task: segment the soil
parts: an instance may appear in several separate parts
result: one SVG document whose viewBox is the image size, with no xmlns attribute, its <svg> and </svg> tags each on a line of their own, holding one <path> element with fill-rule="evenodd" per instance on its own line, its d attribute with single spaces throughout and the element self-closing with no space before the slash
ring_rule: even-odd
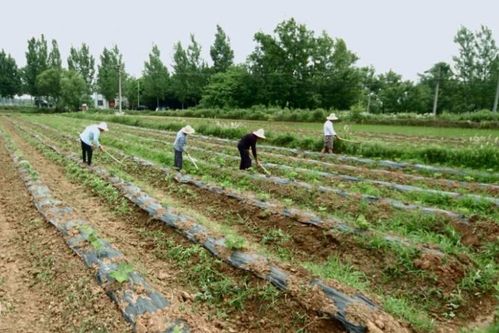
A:
<svg viewBox="0 0 499 333">
<path fill-rule="evenodd" d="M 279 245 L 291 250 L 299 259 L 321 262 L 331 254 L 339 255 L 343 262 L 353 263 L 354 266 L 366 272 L 370 280 L 377 286 L 389 291 L 410 291 L 415 295 L 424 290 L 432 287 L 431 277 L 427 284 L 424 279 L 411 279 L 406 275 L 395 277 L 390 281 L 384 281 L 380 273 L 384 270 L 399 270 L 401 266 L 396 257 L 387 256 L 383 251 L 367 250 L 359 247 L 345 239 L 336 235 L 325 235 L 315 228 L 300 225 L 295 222 L 273 215 L 266 214 L 232 200 L 205 191 L 195 190 L 196 195 L 188 194 L 178 190 L 178 186 L 162 184 L 162 177 L 153 176 L 148 178 L 143 170 L 128 171 L 137 177 L 141 177 L 161 191 L 166 191 L 186 205 L 194 206 L 197 211 L 203 212 L 204 216 L 220 224 L 224 223 L 226 217 L 240 215 L 244 221 L 242 225 L 237 224 L 233 226 L 252 241 L 261 242 L 264 234 L 271 229 L 280 228 L 291 235 L 291 239 Z M 416 259 L 413 264 L 434 274 L 438 283 L 433 282 L 434 286 L 442 289 L 444 293 L 450 292 L 466 272 L 462 266 L 468 264 L 464 258 L 462 263 L 452 262 L 443 262 L 437 257 L 427 255 Z M 475 309 L 459 309 L 460 321 L 476 317 Z M 476 302 L 482 302 L 486 306 L 481 310 L 485 313 L 491 313 L 494 305 L 486 302 L 488 296 L 476 298 Z M 390 214 L 390 210 L 382 208 L 376 211 L 370 210 L 369 214 L 376 214 L 376 218 L 382 218 L 384 214 Z M 325 198 L 323 204 L 333 208 L 344 207 L 345 201 L 333 203 Z M 347 209 L 353 213 L 359 213 L 359 207 L 353 202 Z M 445 309 L 441 308 L 433 314 L 440 316 Z M 470 243 L 477 242 L 465 234 Z M 303 198 L 304 193 L 296 193 L 292 194 Z M 458 321 L 452 323 L 444 323 L 450 326 L 455 325 Z M 272 191 L 284 191 L 275 187 Z"/>
<path fill-rule="evenodd" d="M 125 321 L 116 307 L 98 285 L 92 273 L 86 269 L 82 261 L 72 253 L 54 228 L 43 220 L 32 203 L 31 199 L 0 140 L 0 225 L 0 242 L 2 249 L 0 256 L 0 332 L 51 332 L 90 331 L 131 332 L 131 328 Z"/>
<path fill-rule="evenodd" d="M 165 295 L 170 298 L 183 300 L 183 308 L 192 308 L 192 322 L 196 321 L 195 326 L 200 327 L 200 322 L 214 322 L 216 327 L 220 330 L 243 332 L 278 332 L 284 328 L 291 329 L 298 329 L 305 326 L 308 332 L 344 332 L 339 324 L 323 318 L 316 314 L 307 310 L 283 294 L 270 312 L 256 300 L 249 300 L 245 305 L 244 309 L 234 312 L 232 318 L 212 320 L 218 310 L 197 302 L 193 305 L 193 296 L 185 297 L 185 295 L 195 295 L 199 290 L 194 289 L 190 286 L 189 281 L 185 281 L 184 274 L 176 268 L 174 262 L 169 262 L 163 257 L 159 259 L 157 255 L 157 245 L 149 238 L 143 235 L 144 229 L 151 231 L 158 231 L 166 234 L 177 243 L 186 246 L 192 246 L 185 239 L 169 229 L 150 220 L 149 216 L 137 209 L 123 216 L 117 216 L 103 199 L 98 197 L 84 186 L 70 180 L 65 176 L 63 168 L 50 161 L 16 134 L 11 126 L 6 124 L 17 146 L 23 151 L 24 155 L 39 173 L 42 180 L 53 192 L 54 197 L 62 199 L 71 206 L 83 217 L 87 218 L 93 225 L 98 233 L 115 245 L 129 260 L 136 267 Z M 245 281 L 252 276 L 225 265 L 221 267 L 223 273 L 236 279 Z M 264 286 L 266 282 L 253 278 L 248 287 Z M 299 314 L 302 316 L 298 322 L 295 316 Z M 183 309 L 182 314 L 190 311 Z"/>
</svg>

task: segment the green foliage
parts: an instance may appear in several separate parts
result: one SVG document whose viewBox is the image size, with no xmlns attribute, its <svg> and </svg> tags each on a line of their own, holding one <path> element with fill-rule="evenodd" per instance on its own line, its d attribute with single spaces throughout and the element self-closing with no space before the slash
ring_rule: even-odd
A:
<svg viewBox="0 0 499 333">
<path fill-rule="evenodd" d="M 231 66 L 233 65 L 234 53 L 230 46 L 230 39 L 226 35 L 222 28 L 218 24 L 216 27 L 217 30 L 214 43 L 210 49 L 210 53 L 213 63 L 213 70 L 215 73 L 224 72 Z"/>
<path fill-rule="evenodd" d="M 149 61 L 145 62 L 142 80 L 144 88 L 144 94 L 145 98 L 149 98 L 156 101 L 156 107 L 159 107 L 159 101 L 164 99 L 170 85 L 169 79 L 170 80 L 168 71 L 166 67 L 160 59 L 160 51 L 156 44 L 154 45 L 150 54 L 149 55 Z"/>
<path fill-rule="evenodd" d="M 26 52 L 26 65 L 23 70 L 23 76 L 25 85 L 25 89 L 27 93 L 33 96 L 41 96 L 37 89 L 37 79 L 38 75 L 45 71 L 48 67 L 48 51 L 47 42 L 43 34 L 42 34 L 39 40 L 32 38 L 28 41 L 28 48 Z"/>
<path fill-rule="evenodd" d="M 186 106 L 192 106 L 198 104 L 201 99 L 202 90 L 208 81 L 208 68 L 204 61 L 201 58 L 201 47 L 197 42 L 191 33 L 190 39 L 191 41 L 186 51 L 179 41 L 174 47 L 174 65 L 173 63 L 174 73 L 172 76 L 172 81 L 173 93 L 178 99 L 183 109 Z"/>
<path fill-rule="evenodd" d="M 406 320 L 412 324 L 415 328 L 424 332 L 432 332 L 434 328 L 434 320 L 429 318 L 428 315 L 416 309 L 410 305 L 407 301 L 403 299 L 399 299 L 389 296 L 384 299 L 384 306 L 387 311 L 401 318 Z"/>
<path fill-rule="evenodd" d="M 230 234 L 225 237 L 225 244 L 227 247 L 228 248 L 232 250 L 240 250 L 244 248 L 245 246 L 245 239 L 239 236 Z"/>
<path fill-rule="evenodd" d="M 88 89 L 89 95 L 92 91 L 92 88 L 94 83 L 95 69 L 95 59 L 90 53 L 89 48 L 87 44 L 83 43 L 80 49 L 77 49 L 73 47 L 70 48 L 70 54 L 67 60 L 68 65 L 68 69 L 76 72 L 80 74 L 85 81 Z"/>
<path fill-rule="evenodd" d="M 109 101 L 114 99 L 118 95 L 119 75 L 119 71 L 121 71 L 123 83 L 126 77 L 121 53 L 116 45 L 111 49 L 104 48 L 103 52 L 100 57 L 100 64 L 98 67 L 97 81 L 98 91 Z"/>
<path fill-rule="evenodd" d="M 117 282 L 122 283 L 128 281 L 130 273 L 133 272 L 133 268 L 130 264 L 126 263 L 120 263 L 117 269 L 109 273 L 109 276 L 116 280 Z"/>
<path fill-rule="evenodd" d="M 40 96 L 47 96 L 52 98 L 56 103 L 59 98 L 61 94 L 61 73 L 62 73 L 61 69 L 55 68 L 49 68 L 38 75 L 36 81 L 36 90 Z"/>
<path fill-rule="evenodd" d="M 12 97 L 15 95 L 21 95 L 21 74 L 14 59 L 10 54 L 6 54 L 2 49 L 0 55 L 0 97 Z"/>
<path fill-rule="evenodd" d="M 60 84 L 61 88 L 61 102 L 63 107 L 67 107 L 71 110 L 78 110 L 80 106 L 84 103 L 90 103 L 90 98 L 88 94 L 89 90 L 85 81 L 83 77 L 78 73 L 72 70 L 65 70 L 62 75 Z"/>
</svg>

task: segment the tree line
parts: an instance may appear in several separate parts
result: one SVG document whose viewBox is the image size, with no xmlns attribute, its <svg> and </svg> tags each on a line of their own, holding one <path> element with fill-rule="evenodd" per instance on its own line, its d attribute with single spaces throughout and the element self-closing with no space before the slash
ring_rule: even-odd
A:
<svg viewBox="0 0 499 333">
<path fill-rule="evenodd" d="M 464 27 L 459 28 L 454 39 L 459 51 L 451 63 L 439 62 L 420 75 L 417 81 L 405 80 L 397 72 L 377 73 L 374 68 L 357 66 L 358 56 L 349 49 L 343 39 L 331 37 L 325 32 L 318 34 L 292 19 L 279 23 L 271 34 L 259 32 L 254 35 L 255 48 L 244 63 L 234 64 L 234 54 L 229 38 L 221 27 L 217 26 L 214 43 L 210 48 L 211 66 L 202 58 L 200 45 L 192 34 L 187 46 L 179 42 L 174 45 L 173 63 L 170 71 L 162 60 L 159 47 L 153 46 L 139 78 L 127 74 L 122 55 L 117 46 L 103 49 L 98 66 L 86 43 L 77 48 L 71 47 L 66 67 L 63 64 L 56 39 L 48 42 L 44 35 L 28 40 L 25 66 L 19 69 L 14 59 L 2 49 L 0 53 L 0 96 L 7 97 L 27 93 L 36 98 L 43 97 L 59 108 L 76 109 L 83 103 L 89 103 L 91 92 L 98 92 L 111 102 L 118 94 L 118 79 L 121 74 L 124 94 L 132 108 L 143 104 L 151 109 L 162 107 L 175 109 L 199 106 L 210 108 L 246 108 L 256 105 L 304 109 L 355 109 L 378 113 L 416 112 L 427 113 L 432 111 L 458 113 L 492 108 L 499 79 L 499 52 L 491 30 L 483 25 L 477 32 Z"/>
</svg>

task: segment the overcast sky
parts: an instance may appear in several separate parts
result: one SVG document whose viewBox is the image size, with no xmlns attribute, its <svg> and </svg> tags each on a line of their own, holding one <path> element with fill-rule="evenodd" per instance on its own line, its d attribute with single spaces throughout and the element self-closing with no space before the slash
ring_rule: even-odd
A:
<svg viewBox="0 0 499 333">
<path fill-rule="evenodd" d="M 231 40 L 236 62 L 244 62 L 255 46 L 253 36 L 256 31 L 271 33 L 278 23 L 292 17 L 317 33 L 325 30 L 330 36 L 343 38 L 347 44 L 360 58 L 358 65 L 373 65 L 378 73 L 392 69 L 408 79 L 416 79 L 418 74 L 440 61 L 450 61 L 457 51 L 453 38 L 461 24 L 475 31 L 483 24 L 492 29 L 495 39 L 499 41 L 499 0 L 346 0 L 342 1 L 296 0 L 179 0 L 175 1 L 145 0 L 135 1 L 123 0 L 2 0 L 0 7 L 0 49 L 4 49 L 14 57 L 20 66 L 24 66 L 27 39 L 44 33 L 47 39 L 57 39 L 64 61 L 71 45 L 78 46 L 83 42 L 87 43 L 97 60 L 103 48 L 117 44 L 124 56 L 127 72 L 139 76 L 154 42 L 159 46 L 165 63 L 171 67 L 173 43 L 180 41 L 185 45 L 189 42 L 189 34 L 193 33 L 202 46 L 204 59 L 211 63 L 208 50 L 213 41 L 217 23 L 221 25 Z"/>
</svg>

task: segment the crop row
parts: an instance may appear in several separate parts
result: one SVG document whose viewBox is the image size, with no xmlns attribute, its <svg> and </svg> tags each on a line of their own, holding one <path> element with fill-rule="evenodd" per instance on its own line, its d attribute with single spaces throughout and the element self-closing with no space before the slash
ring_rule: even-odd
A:
<svg viewBox="0 0 499 333">
<path fill-rule="evenodd" d="M 140 169 L 142 170 L 144 169 Z M 159 178 L 158 176 L 157 178 Z M 143 172 L 144 171 L 142 171 L 142 172 Z"/>
</svg>

